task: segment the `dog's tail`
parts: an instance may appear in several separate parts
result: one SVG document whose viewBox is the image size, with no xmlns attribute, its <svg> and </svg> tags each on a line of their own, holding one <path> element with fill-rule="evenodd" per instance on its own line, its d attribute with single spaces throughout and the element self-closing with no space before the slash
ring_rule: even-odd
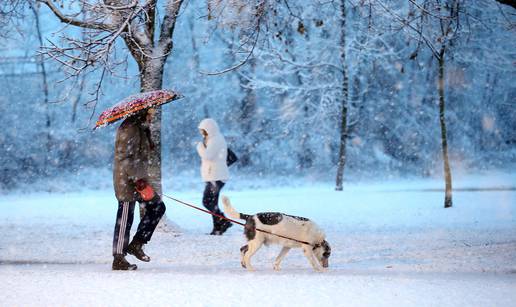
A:
<svg viewBox="0 0 516 307">
<path fill-rule="evenodd" d="M 234 219 L 241 219 L 246 220 L 250 217 L 252 216 L 244 214 L 243 214 L 236 211 L 232 206 L 230 201 L 228 197 L 224 195 L 223 197 L 222 195 L 222 201 L 224 205 L 224 212 L 230 217 Z"/>
</svg>

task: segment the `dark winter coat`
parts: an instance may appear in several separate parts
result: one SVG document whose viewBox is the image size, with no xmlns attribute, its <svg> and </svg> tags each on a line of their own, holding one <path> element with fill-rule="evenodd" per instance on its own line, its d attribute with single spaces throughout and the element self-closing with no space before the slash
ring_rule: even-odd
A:
<svg viewBox="0 0 516 307">
<path fill-rule="evenodd" d="M 116 198 L 120 201 L 137 201 L 138 199 L 135 184 L 136 180 L 143 179 L 150 183 L 153 182 L 149 170 L 150 164 L 151 144 L 149 128 L 144 126 L 142 116 L 133 116 L 125 120 L 117 130 L 115 144 L 115 148 L 113 172 L 113 179 Z"/>
</svg>

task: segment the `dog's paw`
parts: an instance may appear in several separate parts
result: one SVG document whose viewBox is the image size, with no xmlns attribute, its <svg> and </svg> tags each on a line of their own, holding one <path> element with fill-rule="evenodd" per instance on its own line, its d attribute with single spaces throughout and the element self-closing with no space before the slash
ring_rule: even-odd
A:
<svg viewBox="0 0 516 307">
<path fill-rule="evenodd" d="M 275 264 L 273 267 L 274 270 L 276 271 L 280 271 L 281 270 L 280 265 Z"/>
<path fill-rule="evenodd" d="M 256 271 L 255 268 L 249 265 L 249 266 L 246 267 L 247 271 L 251 272 L 255 272 Z"/>
</svg>

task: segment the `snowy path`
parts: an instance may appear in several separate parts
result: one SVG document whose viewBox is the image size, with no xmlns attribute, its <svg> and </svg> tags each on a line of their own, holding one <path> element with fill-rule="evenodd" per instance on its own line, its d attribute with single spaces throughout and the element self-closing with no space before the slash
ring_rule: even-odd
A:
<svg viewBox="0 0 516 307">
<path fill-rule="evenodd" d="M 331 186 L 314 187 L 227 191 L 237 210 L 249 213 L 268 210 L 281 211 L 312 218 L 326 230 L 332 249 L 329 273 L 313 273 L 300 251 L 293 250 L 285 259 L 280 272 L 272 271 L 272 262 L 280 247 L 262 248 L 253 259 L 257 272 L 249 273 L 239 267 L 239 248 L 244 242 L 239 226 L 232 227 L 227 235 L 216 237 L 205 235 L 209 230 L 209 218 L 205 214 L 167 201 L 168 216 L 184 230 L 179 238 L 166 233 L 157 233 L 146 249 L 153 259 L 151 263 L 137 262 L 139 269 L 134 272 L 110 272 L 110 254 L 115 205 L 110 191 L 55 194 L 7 195 L 0 199 L 0 230 L 3 234 L 0 243 L 0 306 L 97 305 L 144 305 L 239 306 L 243 304 L 265 306 L 321 305 L 340 306 L 513 306 L 516 301 L 516 190 L 455 192 L 453 209 L 442 210 L 442 192 L 403 191 L 375 186 L 352 186 L 342 193 L 332 191 Z M 197 192 L 174 193 L 174 197 L 197 204 L 201 201 Z"/>
<path fill-rule="evenodd" d="M 514 276 L 475 273 L 469 274 L 425 274 L 418 273 L 400 274 L 333 269 L 329 274 L 313 274 L 301 269 L 293 271 L 276 273 L 270 271 L 251 274 L 233 268 L 221 270 L 203 266 L 191 267 L 157 264 L 145 266 L 143 270 L 132 272 L 110 272 L 107 265 L 88 265 L 60 265 L 9 267 L 2 268 L 3 286 L 2 305 L 9 306 L 23 306 L 40 305 L 53 306 L 66 304 L 87 306 L 98 305 L 121 306 L 135 305 L 162 306 L 240 306 L 244 305 L 259 306 L 454 306 L 458 305 L 473 306 L 514 306 L 516 282 Z"/>
</svg>

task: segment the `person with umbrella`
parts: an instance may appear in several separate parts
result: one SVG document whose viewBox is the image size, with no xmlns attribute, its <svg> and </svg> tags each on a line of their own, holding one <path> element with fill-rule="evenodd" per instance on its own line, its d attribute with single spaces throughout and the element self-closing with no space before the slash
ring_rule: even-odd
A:
<svg viewBox="0 0 516 307">
<path fill-rule="evenodd" d="M 138 94 L 130 96 L 102 112 L 96 123 L 95 129 L 111 124 L 120 120 L 124 120 L 117 130 L 115 142 L 115 149 L 113 171 L 113 176 L 115 195 L 118 201 L 118 208 L 113 239 L 113 270 L 136 270 L 137 266 L 128 262 L 124 257 L 128 253 L 143 261 L 147 262 L 151 259 L 143 252 L 143 245 L 150 241 L 154 231 L 165 212 L 166 208 L 161 198 L 160 174 L 156 172 L 156 163 L 152 163 L 151 156 L 155 155 L 154 150 L 156 149 L 151 137 L 150 125 L 156 112 L 154 108 L 161 105 L 184 97 L 175 91 L 161 89 Z M 144 212 L 132 241 L 129 244 L 130 231 L 134 216 L 135 201 L 138 201 Z"/>
<path fill-rule="evenodd" d="M 139 112 L 125 119 L 117 130 L 116 136 L 113 174 L 115 193 L 118 203 L 118 208 L 113 241 L 113 259 L 112 270 L 135 270 L 137 266 L 128 262 L 125 258 L 126 253 L 132 254 L 141 261 L 147 262 L 151 260 L 144 252 L 142 247 L 150 240 L 157 225 L 166 210 L 165 205 L 158 194 L 154 190 L 150 184 L 152 180 L 149 169 L 150 156 L 154 148 L 149 127 L 156 109 L 151 108 Z M 145 206 L 145 213 L 141 219 L 136 233 L 129 244 L 130 231 L 133 221 L 135 204 L 136 200 Z"/>
<path fill-rule="evenodd" d="M 201 159 L 201 174 L 202 180 L 206 183 L 202 201 L 204 206 L 210 211 L 219 215 L 224 216 L 218 205 L 219 194 L 225 183 L 229 178 L 229 172 L 227 162 L 228 147 L 224 137 L 220 131 L 216 121 L 210 118 L 206 118 L 201 121 L 198 127 L 200 132 L 203 137 L 203 141 L 197 144 L 197 151 Z M 222 219 L 216 216 L 212 216 L 213 220 L 213 228 L 210 235 L 222 235 L 228 228 L 232 226 L 231 222 Z"/>
</svg>

